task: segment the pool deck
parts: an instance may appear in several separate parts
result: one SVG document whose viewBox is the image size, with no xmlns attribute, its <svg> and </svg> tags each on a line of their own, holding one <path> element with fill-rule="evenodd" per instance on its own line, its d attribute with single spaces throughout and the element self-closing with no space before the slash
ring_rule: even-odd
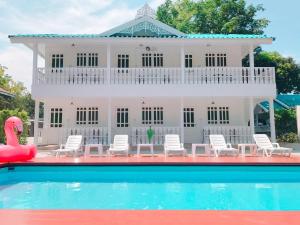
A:
<svg viewBox="0 0 300 225">
<path fill-rule="evenodd" d="M 94 225 L 98 224 L 105 225 L 155 225 L 195 225 L 281 225 L 285 224 L 292 225 L 300 225 L 300 211 L 212 211 L 169 210 L 0 210 L 0 225 L 55 225 L 59 224 L 64 225 Z M 64 157 L 57 158 L 50 156 L 39 157 L 27 162 L 9 164 L 3 163 L 0 166 L 27 165 L 119 165 L 287 165 L 300 165 L 300 155 L 295 154 L 291 157 L 283 157 L 275 156 L 270 158 L 249 156 L 245 157 L 210 157 L 200 156 L 194 157 L 190 156 L 186 157 L 165 157 L 161 155 L 150 156 L 146 155 L 138 156 L 134 155 L 129 157 L 82 157 L 76 158 L 68 157 Z"/>
</svg>

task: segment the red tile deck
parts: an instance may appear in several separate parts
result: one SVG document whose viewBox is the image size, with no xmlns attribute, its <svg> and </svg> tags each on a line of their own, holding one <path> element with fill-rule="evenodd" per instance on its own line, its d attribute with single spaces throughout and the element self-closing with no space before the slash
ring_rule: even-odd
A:
<svg viewBox="0 0 300 225">
<path fill-rule="evenodd" d="M 292 211 L 192 211 L 176 210 L 172 211 L 168 210 L 107 210 L 0 210 L 0 225 L 94 225 L 98 224 L 105 225 L 176 225 L 247 225 L 300 225 L 300 211 L 290 212 Z M 188 165 L 219 165 L 223 164 L 238 165 L 300 165 L 300 156 L 284 157 L 218 157 L 220 158 L 199 156 L 197 157 L 169 157 L 165 158 L 162 154 L 153 157 L 149 156 L 115 157 L 82 157 L 78 158 L 64 157 L 57 158 L 53 157 L 49 157 L 37 158 L 31 161 L 24 163 L 16 163 L 20 165 L 24 164 L 29 165 L 106 165 L 110 164 L 141 165 L 158 165 L 165 164 Z"/>
</svg>

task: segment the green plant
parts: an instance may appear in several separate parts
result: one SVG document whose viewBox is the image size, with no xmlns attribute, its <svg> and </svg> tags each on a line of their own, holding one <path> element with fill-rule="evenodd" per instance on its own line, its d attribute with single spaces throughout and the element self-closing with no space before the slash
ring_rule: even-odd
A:
<svg viewBox="0 0 300 225">
<path fill-rule="evenodd" d="M 289 132 L 291 133 L 287 133 L 278 137 L 278 141 L 280 142 L 293 143 L 298 143 L 300 142 L 299 138 L 297 134 L 293 132 Z"/>
<path fill-rule="evenodd" d="M 18 137 L 19 139 L 19 143 L 24 144 L 26 143 L 26 139 L 28 136 L 28 115 L 26 111 L 12 110 L 4 109 L 6 110 L 0 110 L 0 143 L 4 143 L 6 142 L 5 135 L 4 127 L 6 119 L 12 116 L 15 116 L 20 118 L 23 122 L 23 133 Z"/>
<path fill-rule="evenodd" d="M 296 112 L 294 109 L 285 110 L 284 108 L 284 110 L 280 110 L 276 111 L 275 115 L 275 119 L 276 131 L 278 137 L 282 136 L 289 133 L 296 133 L 297 131 Z"/>
</svg>

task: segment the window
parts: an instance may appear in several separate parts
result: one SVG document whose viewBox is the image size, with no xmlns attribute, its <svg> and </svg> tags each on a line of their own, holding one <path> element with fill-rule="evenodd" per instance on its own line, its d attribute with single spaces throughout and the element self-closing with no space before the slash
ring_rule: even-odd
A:
<svg viewBox="0 0 300 225">
<path fill-rule="evenodd" d="M 76 117 L 76 124 L 80 125 L 85 124 L 98 124 L 98 122 L 99 112 L 98 107 L 88 107 L 90 108 L 83 107 L 79 107 L 77 108 Z"/>
<path fill-rule="evenodd" d="M 145 67 L 163 67 L 163 54 L 159 53 L 155 53 L 153 54 L 149 53 L 146 53 L 142 54 L 142 66 Z"/>
<path fill-rule="evenodd" d="M 152 124 L 152 114 L 151 107 L 142 107 L 142 124 Z"/>
<path fill-rule="evenodd" d="M 159 53 L 154 53 L 154 67 L 163 67 L 163 54 Z"/>
<path fill-rule="evenodd" d="M 118 68 L 129 68 L 129 55 L 127 54 L 119 54 L 118 57 Z"/>
<path fill-rule="evenodd" d="M 87 67 L 85 66 L 93 67 L 97 67 L 98 65 L 98 53 L 77 53 L 77 66 L 80 67 Z"/>
<path fill-rule="evenodd" d="M 208 107 L 208 124 L 229 124 L 229 107 Z"/>
<path fill-rule="evenodd" d="M 221 67 L 226 67 L 227 65 L 227 55 L 223 53 L 213 54 L 214 53 L 209 53 L 205 55 L 206 61 L 206 67 L 216 67 L 214 66 Z"/>
<path fill-rule="evenodd" d="M 218 123 L 217 116 L 218 112 L 217 111 L 217 107 L 208 107 L 208 124 L 216 124 Z"/>
<path fill-rule="evenodd" d="M 163 124 L 163 107 L 154 107 L 153 110 L 153 124 Z"/>
<path fill-rule="evenodd" d="M 227 107 L 219 107 L 219 120 L 220 124 L 229 124 L 229 108 Z"/>
<path fill-rule="evenodd" d="M 195 127 L 194 116 L 194 108 L 184 108 L 184 127 Z"/>
<path fill-rule="evenodd" d="M 51 108 L 51 112 L 50 127 L 62 127 L 62 108 Z"/>
<path fill-rule="evenodd" d="M 205 56 L 206 60 L 206 67 L 214 67 L 215 65 L 215 54 L 206 54 L 206 58 Z"/>
<path fill-rule="evenodd" d="M 192 60 L 192 55 L 191 54 L 187 54 L 186 56 L 185 54 L 185 66 L 186 68 L 190 68 L 193 67 Z"/>
<path fill-rule="evenodd" d="M 53 54 L 52 57 L 52 68 L 63 68 L 64 64 L 63 59 L 63 54 Z"/>
<path fill-rule="evenodd" d="M 226 67 L 227 65 L 227 63 L 226 54 L 217 54 L 217 66 L 220 67 Z"/>
<path fill-rule="evenodd" d="M 129 126 L 128 121 L 128 108 L 118 108 L 117 111 L 117 127 L 127 127 Z"/>
<path fill-rule="evenodd" d="M 148 107 L 142 107 L 142 124 L 163 124 L 163 107 L 152 107 L 154 108 Z"/>
</svg>

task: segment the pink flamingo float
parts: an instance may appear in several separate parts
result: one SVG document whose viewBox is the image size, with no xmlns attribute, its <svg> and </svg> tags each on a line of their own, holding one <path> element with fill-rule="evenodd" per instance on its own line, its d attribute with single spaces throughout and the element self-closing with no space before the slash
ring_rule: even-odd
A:
<svg viewBox="0 0 300 225">
<path fill-rule="evenodd" d="M 26 161 L 31 159 L 35 157 L 37 151 L 35 146 L 33 145 L 21 145 L 19 144 L 17 136 L 15 132 L 15 130 L 19 136 L 23 131 L 23 124 L 20 118 L 16 117 L 11 117 L 6 120 L 4 129 L 6 137 L 7 145 L 0 145 L 0 162 L 9 162 L 22 161 Z"/>
</svg>

